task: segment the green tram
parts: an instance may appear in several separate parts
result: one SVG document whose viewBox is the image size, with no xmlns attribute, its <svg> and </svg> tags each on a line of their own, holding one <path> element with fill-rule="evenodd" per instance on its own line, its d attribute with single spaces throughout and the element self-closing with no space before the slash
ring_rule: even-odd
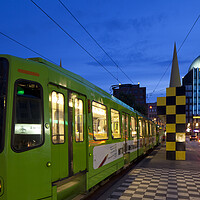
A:
<svg viewBox="0 0 200 200">
<path fill-rule="evenodd" d="M 130 163 L 156 145 L 156 125 L 152 122 L 133 109 L 81 77 L 62 68 L 40 58 L 34 58 L 24 59 L 8 55 L 0 55 L 0 114 L 1 118 L 0 125 L 0 200 L 34 200 L 39 199 L 52 200 L 71 199 L 75 196 L 85 193 L 106 178 Z"/>
</svg>

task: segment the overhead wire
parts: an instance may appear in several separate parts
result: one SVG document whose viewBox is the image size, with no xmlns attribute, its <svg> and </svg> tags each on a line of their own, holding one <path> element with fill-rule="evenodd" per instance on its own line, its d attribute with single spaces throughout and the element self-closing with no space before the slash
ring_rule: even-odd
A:
<svg viewBox="0 0 200 200">
<path fill-rule="evenodd" d="M 55 24 L 67 35 L 83 50 L 92 58 L 102 67 L 116 80 L 120 83 L 121 83 L 118 78 L 113 75 L 105 66 L 101 63 L 88 51 L 74 38 L 63 28 L 48 14 L 37 4 L 32 0 L 30 0 L 38 9 L 39 7 L 39 10 L 43 12 L 51 21 Z"/>
<path fill-rule="evenodd" d="M 192 26 L 190 30 L 183 41 L 178 50 L 177 53 L 179 52 L 185 42 L 192 30 L 199 19 L 200 17 L 200 15 L 199 15 Z"/>
<path fill-rule="evenodd" d="M 198 15 L 198 16 L 193 24 L 185 38 L 178 49 L 177 54 L 179 52 L 187 39 L 193 29 L 200 17 L 200 15 Z M 164 73 L 161 77 L 158 83 L 154 89 L 152 93 L 150 93 L 150 96 L 152 96 L 152 95 L 155 91 L 163 78 L 168 70 L 172 63 L 172 61 L 171 61 L 166 69 Z"/>
<path fill-rule="evenodd" d="M 89 32 L 80 22 L 75 16 L 67 7 L 61 0 L 58 0 L 60 3 L 66 10 L 74 19 L 83 29 L 90 37 L 96 44 L 108 57 L 121 72 L 125 75 L 127 79 L 133 83 L 133 82 L 130 78 L 121 68 L 114 60 L 105 50 L 97 41 Z"/>
<path fill-rule="evenodd" d="M 57 64 L 48 58 L 39 53 L 34 50 L 19 42 L 6 34 L 2 32 L 0 32 L 0 34 L 4 36 L 14 42 L 27 49 L 38 55 L 43 58 L 53 63 L 53 64 Z"/>
</svg>

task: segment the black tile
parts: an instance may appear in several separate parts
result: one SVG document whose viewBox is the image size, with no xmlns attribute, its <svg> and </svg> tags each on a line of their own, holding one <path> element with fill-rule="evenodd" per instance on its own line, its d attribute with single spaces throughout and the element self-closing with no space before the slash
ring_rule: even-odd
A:
<svg viewBox="0 0 200 200">
<path fill-rule="evenodd" d="M 166 106 L 157 106 L 157 115 L 166 115 Z"/>
<path fill-rule="evenodd" d="M 180 86 L 182 87 L 176 87 L 176 96 L 184 96 L 185 94 L 185 86 Z"/>
<path fill-rule="evenodd" d="M 176 140 L 176 133 L 167 133 L 166 136 L 166 141 L 169 142 L 175 142 Z"/>
<path fill-rule="evenodd" d="M 121 196 L 132 197 L 133 194 L 129 193 L 123 193 L 123 195 Z"/>
<path fill-rule="evenodd" d="M 185 105 L 176 105 L 176 114 L 185 114 Z"/>
<path fill-rule="evenodd" d="M 166 97 L 166 105 L 176 105 L 176 96 L 168 96 L 170 97 Z"/>
<path fill-rule="evenodd" d="M 176 115 L 166 115 L 166 123 L 169 124 L 175 124 L 176 122 Z"/>
<path fill-rule="evenodd" d="M 191 199 L 194 198 L 198 199 L 197 198 L 199 199 L 199 195 L 197 194 L 196 194 L 191 193 L 190 196 Z"/>
<path fill-rule="evenodd" d="M 164 193 L 156 193 L 156 196 L 165 197 L 166 197 L 166 194 Z"/>
<path fill-rule="evenodd" d="M 156 193 L 157 190 L 155 189 L 156 190 L 150 189 L 149 190 L 145 190 L 147 191 L 145 192 Z"/>
<path fill-rule="evenodd" d="M 176 132 L 179 133 L 185 133 L 186 129 L 186 124 L 176 124 Z"/>
<path fill-rule="evenodd" d="M 185 142 L 176 142 L 176 151 L 184 151 L 187 149 L 185 148 L 186 146 Z"/>
<path fill-rule="evenodd" d="M 176 156 L 175 157 L 176 153 L 175 151 L 166 151 L 166 159 L 169 160 L 175 160 Z"/>
<path fill-rule="evenodd" d="M 153 199 L 155 198 L 153 198 L 154 196 L 155 195 L 150 196 L 152 195 L 144 195 L 143 198 Z"/>
</svg>

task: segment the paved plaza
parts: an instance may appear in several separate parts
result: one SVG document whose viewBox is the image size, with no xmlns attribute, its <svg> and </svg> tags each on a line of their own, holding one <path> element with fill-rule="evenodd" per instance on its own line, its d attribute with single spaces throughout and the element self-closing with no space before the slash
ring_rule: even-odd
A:
<svg viewBox="0 0 200 200">
<path fill-rule="evenodd" d="M 191 143 L 187 137 L 186 147 L 187 149 L 186 157 L 186 161 L 182 161 L 168 160 L 165 159 L 165 145 L 158 147 L 148 156 L 126 175 L 114 185 L 101 197 L 97 200 L 104 200 L 102 199 L 113 200 L 117 199 L 132 200 L 150 200 L 154 199 L 159 200 L 180 200 L 184 199 L 199 200 L 200 198 L 200 151 L 200 144 L 195 141 L 191 141 Z"/>
</svg>

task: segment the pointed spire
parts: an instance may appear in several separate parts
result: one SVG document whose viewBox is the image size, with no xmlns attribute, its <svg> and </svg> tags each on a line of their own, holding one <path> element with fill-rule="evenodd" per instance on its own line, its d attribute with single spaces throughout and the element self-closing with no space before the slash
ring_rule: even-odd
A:
<svg viewBox="0 0 200 200">
<path fill-rule="evenodd" d="M 62 67 L 62 63 L 60 58 L 60 67 Z"/>
<path fill-rule="evenodd" d="M 174 49 L 173 58 L 171 72 L 170 83 L 169 87 L 180 87 L 181 85 L 180 76 L 178 62 L 176 48 L 176 43 L 174 43 Z"/>
</svg>

